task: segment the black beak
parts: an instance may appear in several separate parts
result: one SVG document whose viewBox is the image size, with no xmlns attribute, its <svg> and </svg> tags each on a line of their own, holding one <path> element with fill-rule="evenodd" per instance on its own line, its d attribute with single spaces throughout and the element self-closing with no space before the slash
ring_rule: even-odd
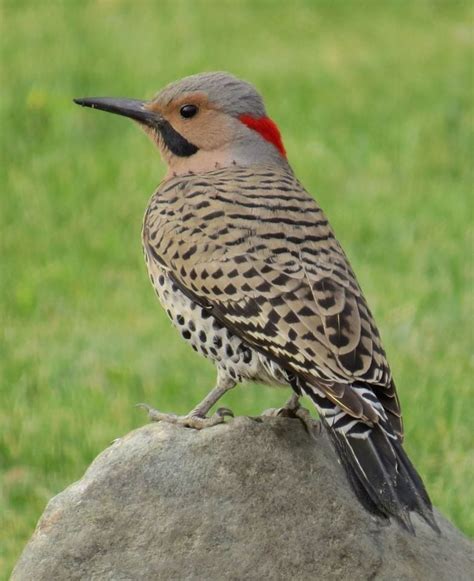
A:
<svg viewBox="0 0 474 581">
<path fill-rule="evenodd" d="M 161 136 L 168 149 L 175 155 L 181 157 L 188 157 L 199 151 L 197 146 L 187 141 L 181 134 L 177 132 L 167 120 L 158 113 L 147 108 L 148 102 L 139 100 L 129 99 L 101 98 L 80 98 L 73 100 L 76 104 L 113 113 L 130 118 L 160 133 Z"/>
<path fill-rule="evenodd" d="M 76 104 L 113 113 L 130 118 L 152 128 L 159 129 L 164 119 L 157 113 L 145 108 L 148 102 L 139 100 L 129 99 L 101 98 L 79 98 L 73 100 Z"/>
</svg>

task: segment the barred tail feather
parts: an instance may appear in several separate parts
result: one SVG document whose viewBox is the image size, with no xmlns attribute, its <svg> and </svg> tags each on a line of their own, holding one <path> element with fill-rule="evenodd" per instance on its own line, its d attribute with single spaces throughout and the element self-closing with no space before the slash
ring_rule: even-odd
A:
<svg viewBox="0 0 474 581">
<path fill-rule="evenodd" d="M 371 426 L 356 420 L 311 389 L 305 391 L 315 404 L 348 477 L 349 482 L 362 504 L 371 512 L 387 518 L 392 516 L 406 529 L 414 534 L 414 530 L 410 515 L 411 510 L 417 512 L 435 531 L 440 532 L 432 511 L 432 505 L 421 478 L 413 466 L 398 439 L 393 433 L 389 424 L 385 421 Z"/>
</svg>

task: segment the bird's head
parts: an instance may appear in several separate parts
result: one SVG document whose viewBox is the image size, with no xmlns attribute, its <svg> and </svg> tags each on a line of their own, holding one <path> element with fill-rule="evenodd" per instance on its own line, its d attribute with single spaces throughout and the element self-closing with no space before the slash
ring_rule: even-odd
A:
<svg viewBox="0 0 474 581">
<path fill-rule="evenodd" d="M 158 146 L 164 160 L 168 165 L 170 173 L 183 173 L 189 171 L 208 171 L 216 167 L 234 164 L 249 165 L 257 163 L 286 163 L 286 155 L 278 127 L 267 115 L 261 96 L 251 84 L 224 72 L 214 72 L 194 75 L 167 85 L 150 101 L 108 98 L 90 98 L 74 99 L 77 104 L 106 111 L 128 117 L 138 122 Z"/>
</svg>

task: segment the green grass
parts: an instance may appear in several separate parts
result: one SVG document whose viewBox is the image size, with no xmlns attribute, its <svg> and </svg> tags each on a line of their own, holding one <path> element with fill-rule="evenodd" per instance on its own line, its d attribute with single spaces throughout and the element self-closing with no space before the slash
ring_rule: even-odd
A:
<svg viewBox="0 0 474 581">
<path fill-rule="evenodd" d="M 142 263 L 140 232 L 142 215 L 148 199 L 163 174 L 163 167 L 149 141 L 128 121 L 74 107 L 71 97 L 93 95 L 148 97 L 167 82 L 193 72 L 226 69 L 255 83 L 265 96 L 269 112 L 279 124 L 296 173 L 324 207 L 348 253 L 379 323 L 398 386 L 405 414 L 407 450 L 426 482 L 435 504 L 467 534 L 474 534 L 472 431 L 472 266 L 471 249 L 472 129 L 472 3 L 455 1 L 213 2 L 52 1 L 44 3 L 4 0 L 1 6 L 1 231 L 0 514 L 0 571 L 9 572 L 49 498 L 82 475 L 87 465 L 111 440 L 144 423 L 145 417 L 132 406 L 142 400 L 183 414 L 204 395 L 215 379 L 212 367 L 181 342 L 157 304 Z M 225 402 L 239 414 L 253 414 L 284 401 L 285 393 L 251 385 L 230 393 Z"/>
</svg>

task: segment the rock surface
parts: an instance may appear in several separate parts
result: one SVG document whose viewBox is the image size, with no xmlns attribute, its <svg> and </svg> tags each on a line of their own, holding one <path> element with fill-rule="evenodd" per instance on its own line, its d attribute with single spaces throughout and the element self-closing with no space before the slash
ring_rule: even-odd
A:
<svg viewBox="0 0 474 581">
<path fill-rule="evenodd" d="M 325 435 L 310 436 L 299 420 L 284 418 L 239 418 L 201 432 L 168 424 L 150 424 L 118 440 L 98 456 L 81 479 L 50 501 L 12 575 L 13 581 L 130 580 L 310 580 L 439 580 L 461 581 L 474 578 L 473 545 L 437 512 L 437 520 L 443 533 L 440 537 L 414 515 L 416 536 L 411 535 L 394 523 L 389 523 L 368 514 L 354 497 Z"/>
</svg>

